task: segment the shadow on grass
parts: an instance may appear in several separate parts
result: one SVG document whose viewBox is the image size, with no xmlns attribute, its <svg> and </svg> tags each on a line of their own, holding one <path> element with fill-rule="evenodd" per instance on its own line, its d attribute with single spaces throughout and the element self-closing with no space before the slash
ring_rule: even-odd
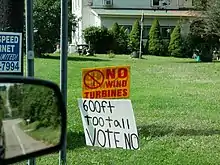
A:
<svg viewBox="0 0 220 165">
<path fill-rule="evenodd" d="M 112 60 L 105 59 L 101 59 L 94 56 L 95 57 L 72 57 L 68 56 L 68 61 L 92 61 L 96 62 L 101 61 L 110 61 Z M 49 56 L 44 56 L 39 58 L 48 59 L 53 59 L 60 60 L 60 56 L 51 56 L 47 55 Z"/>
<path fill-rule="evenodd" d="M 68 131 L 67 136 L 67 149 L 69 150 L 73 150 L 77 148 L 80 148 L 86 146 L 86 144 L 85 137 L 83 132 L 76 132 Z"/>
<path fill-rule="evenodd" d="M 162 126 L 153 124 L 151 125 L 146 125 L 138 126 L 138 131 L 140 136 L 145 137 L 160 137 L 168 135 L 177 136 L 203 136 L 220 135 L 220 130 L 216 129 L 203 129 L 205 130 L 197 129 L 187 129 L 183 128 L 175 129 L 174 127 L 168 126 Z"/>
</svg>

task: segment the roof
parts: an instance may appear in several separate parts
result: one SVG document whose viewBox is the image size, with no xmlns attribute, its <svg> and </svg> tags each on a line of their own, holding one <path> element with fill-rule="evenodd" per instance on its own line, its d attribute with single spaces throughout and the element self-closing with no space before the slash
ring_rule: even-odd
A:
<svg viewBox="0 0 220 165">
<path fill-rule="evenodd" d="M 200 13 L 197 11 L 190 11 L 172 10 L 153 10 L 133 10 L 115 9 L 92 9 L 97 15 L 102 16 L 141 16 L 143 11 L 145 17 L 146 16 L 152 16 L 169 17 L 194 17 L 198 15 Z"/>
</svg>

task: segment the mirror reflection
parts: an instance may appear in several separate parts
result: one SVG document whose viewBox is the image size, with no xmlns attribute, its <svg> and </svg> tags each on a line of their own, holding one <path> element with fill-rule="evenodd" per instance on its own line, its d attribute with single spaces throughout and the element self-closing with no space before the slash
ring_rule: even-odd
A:
<svg viewBox="0 0 220 165">
<path fill-rule="evenodd" d="M 1 158 L 8 158 L 25 154 L 47 148 L 58 144 L 60 139 L 61 131 L 61 117 L 60 112 L 58 106 L 58 100 L 53 90 L 47 87 L 39 85 L 25 84 L 19 84 L 0 84 L 0 129 L 0 154 Z"/>
</svg>

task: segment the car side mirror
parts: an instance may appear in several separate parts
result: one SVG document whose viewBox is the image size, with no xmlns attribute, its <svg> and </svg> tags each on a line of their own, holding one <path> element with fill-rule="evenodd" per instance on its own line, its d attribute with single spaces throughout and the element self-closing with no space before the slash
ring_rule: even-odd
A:
<svg viewBox="0 0 220 165">
<path fill-rule="evenodd" d="M 39 79 L 20 77 L 0 77 L 0 164 L 10 164 L 26 160 L 30 158 L 46 155 L 60 150 L 65 140 L 66 126 L 66 107 L 65 107 L 60 89 L 55 83 Z"/>
</svg>

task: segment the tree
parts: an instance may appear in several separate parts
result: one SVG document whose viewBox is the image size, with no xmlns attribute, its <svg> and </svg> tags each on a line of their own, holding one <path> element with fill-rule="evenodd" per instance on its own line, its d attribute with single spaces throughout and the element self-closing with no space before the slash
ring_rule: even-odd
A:
<svg viewBox="0 0 220 165">
<path fill-rule="evenodd" d="M 49 126 L 55 127 L 60 126 L 61 119 L 61 115 L 59 111 L 58 110 L 58 104 L 56 96 L 54 98 L 54 91 L 49 88 L 42 86 L 35 85 L 19 84 L 15 84 L 14 86 L 10 86 L 9 91 L 9 100 L 12 110 L 16 109 L 15 114 L 14 112 L 13 117 L 17 117 L 22 118 L 25 120 L 30 118 L 30 123 L 37 123 L 37 127 L 51 127 Z"/>
<path fill-rule="evenodd" d="M 122 54 L 127 53 L 127 52 L 128 36 L 126 32 L 126 31 L 123 26 L 120 27 L 117 22 L 115 23 L 114 23 L 110 31 L 112 34 L 114 40 L 113 43 L 113 52 L 116 54 Z"/>
<path fill-rule="evenodd" d="M 163 54 L 163 44 L 161 35 L 160 30 L 160 25 L 158 20 L 156 19 L 154 20 L 149 33 L 149 45 L 148 50 L 151 55 L 155 55 L 160 56 Z"/>
<path fill-rule="evenodd" d="M 23 34 L 24 28 L 25 19 L 24 12 L 24 0 L 7 0 L 9 1 L 3 0 L 4 4 L 7 6 L 4 14 L 6 15 L 7 19 L 5 30 L 6 31 L 18 32 L 22 32 Z"/>
<path fill-rule="evenodd" d="M 200 16 L 199 14 L 197 19 L 193 21 L 192 26 L 193 24 L 193 30 L 192 34 L 195 34 L 193 38 L 193 40 L 197 39 L 197 42 L 199 39 L 199 43 L 200 44 L 196 43 L 196 46 L 201 48 L 202 49 L 200 53 L 204 53 L 207 55 L 201 54 L 201 60 L 211 61 L 212 55 L 212 50 L 215 49 L 219 49 L 220 27 L 220 17 L 219 19 L 220 11 L 220 1 L 218 0 L 195 0 L 195 3 L 196 9 L 201 11 L 201 15 Z M 204 60 L 202 56 L 206 57 Z M 199 33 L 195 32 L 199 31 Z M 203 49 L 204 47 L 205 49 L 204 51 Z"/>
<path fill-rule="evenodd" d="M 183 57 L 182 52 L 182 46 L 181 31 L 181 27 L 179 22 L 174 29 L 171 35 L 170 43 L 169 44 L 168 50 L 171 56 L 176 57 Z"/>
<path fill-rule="evenodd" d="M 190 32 L 189 34 L 192 45 L 191 46 L 195 51 L 195 49 L 199 50 L 199 52 L 200 58 L 202 62 L 211 62 L 212 60 L 212 52 L 214 49 L 219 47 L 219 37 L 216 35 L 212 33 L 207 32 L 206 30 L 207 22 L 201 18 L 198 18 L 193 21 L 190 26 Z"/>
<path fill-rule="evenodd" d="M 8 20 L 7 20 L 9 16 L 8 12 L 9 4 L 8 6 L 8 1 L 6 0 L 0 0 L 0 5 L 1 3 L 0 10 L 0 31 L 5 31 L 7 28 L 8 24 Z"/>
<path fill-rule="evenodd" d="M 60 7 L 60 1 L 54 0 L 35 0 L 33 6 L 33 22 L 35 31 L 34 40 L 35 44 L 34 47 L 36 55 L 36 56 L 40 56 L 44 54 L 45 53 L 51 53 L 55 51 L 56 45 L 58 42 L 59 44 L 60 36 L 60 26 L 61 24 L 60 19 L 61 17 L 60 12 L 61 14 Z M 68 17 L 68 33 L 69 41 L 71 38 L 71 33 L 74 28 L 72 28 L 76 26 L 75 16 L 71 13 L 71 7 L 70 9 L 71 3 L 70 5 L 71 1 L 67 1 L 69 2 L 69 7 L 68 12 L 69 10 Z"/>
<path fill-rule="evenodd" d="M 139 22 L 139 20 L 136 20 L 133 25 L 132 29 L 129 35 L 129 44 L 128 42 L 129 48 L 132 52 L 137 51 L 139 50 L 140 46 L 140 36 L 141 28 Z"/>
</svg>

